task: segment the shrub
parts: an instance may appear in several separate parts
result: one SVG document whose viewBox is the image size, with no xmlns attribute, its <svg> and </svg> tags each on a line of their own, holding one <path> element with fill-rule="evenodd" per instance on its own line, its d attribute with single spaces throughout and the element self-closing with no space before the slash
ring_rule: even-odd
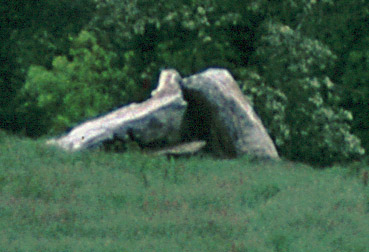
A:
<svg viewBox="0 0 369 252">
<path fill-rule="evenodd" d="M 288 27 L 278 24 L 269 23 L 262 26 L 260 39 L 257 44 L 256 54 L 253 60 L 256 69 L 243 69 L 236 71 L 239 79 L 243 80 L 241 85 L 245 93 L 252 96 L 256 109 L 273 137 L 281 155 L 293 160 L 298 160 L 318 165 L 328 165 L 333 162 L 346 161 L 358 157 L 364 153 L 358 138 L 350 133 L 350 127 L 349 123 L 352 119 L 351 113 L 337 106 L 339 99 L 333 82 L 325 75 L 335 58 L 328 48 L 317 41 L 305 38 Z"/>
<path fill-rule="evenodd" d="M 31 66 L 27 76 L 25 85 L 21 92 L 26 101 L 22 109 L 33 111 L 37 109 L 43 111 L 37 115 L 40 121 L 46 121 L 45 125 L 50 133 L 59 133 L 72 126 L 76 123 L 87 118 L 93 117 L 103 112 L 110 110 L 119 105 L 125 104 L 135 100 L 136 90 L 136 86 L 133 80 L 130 76 L 129 62 L 133 59 L 134 54 L 131 50 L 122 54 L 127 65 L 122 68 L 118 68 L 114 66 L 117 56 L 115 53 L 105 50 L 98 45 L 92 32 L 82 31 L 77 38 L 73 39 L 70 51 L 70 59 L 66 56 L 59 56 L 54 58 L 52 64 L 52 69 L 48 70 L 41 66 Z"/>
</svg>

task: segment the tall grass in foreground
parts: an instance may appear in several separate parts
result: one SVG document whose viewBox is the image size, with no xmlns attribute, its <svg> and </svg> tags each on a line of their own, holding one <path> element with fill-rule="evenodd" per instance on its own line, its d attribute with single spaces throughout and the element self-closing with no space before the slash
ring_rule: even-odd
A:
<svg viewBox="0 0 369 252">
<path fill-rule="evenodd" d="M 266 163 L 249 162 L 246 157 L 235 160 L 214 160 L 209 158 L 171 159 L 146 157 L 137 153 L 123 154 L 104 153 L 95 151 L 70 154 L 44 145 L 42 141 L 34 141 L 6 136 L 2 133 L 0 140 L 0 251 L 173 251 L 258 251 L 262 252 L 275 251 L 317 251 L 327 252 L 331 251 L 364 252 L 369 251 L 369 186 L 364 186 L 360 178 L 348 174 L 351 170 L 339 167 L 322 170 L 315 170 L 308 166 L 284 162 Z"/>
</svg>

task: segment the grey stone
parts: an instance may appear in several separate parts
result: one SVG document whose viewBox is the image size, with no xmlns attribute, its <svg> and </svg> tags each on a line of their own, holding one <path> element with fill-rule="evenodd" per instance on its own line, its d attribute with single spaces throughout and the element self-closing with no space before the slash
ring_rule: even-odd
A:
<svg viewBox="0 0 369 252">
<path fill-rule="evenodd" d="M 156 155 L 176 156 L 190 156 L 195 154 L 205 147 L 206 143 L 205 141 L 194 141 L 192 142 L 186 142 L 176 145 L 167 147 L 157 150 L 152 150 L 146 151 L 146 153 L 151 155 L 158 156 Z"/>
<path fill-rule="evenodd" d="M 258 158 L 277 159 L 278 154 L 273 142 L 268 134 L 261 121 L 254 111 L 248 100 L 243 94 L 233 77 L 227 70 L 221 69 L 210 69 L 182 80 L 181 85 L 185 100 L 188 102 L 188 107 L 185 117 L 182 132 L 182 137 L 186 140 L 205 140 L 207 143 L 207 147 L 211 152 L 221 156 L 230 158 L 239 156 L 245 154 Z"/>
<path fill-rule="evenodd" d="M 181 136 L 180 132 L 182 124 L 183 116 L 186 110 L 187 104 L 183 97 L 179 84 L 181 78 L 178 72 L 174 70 L 163 70 L 160 76 L 158 88 L 151 93 L 152 97 L 146 101 L 138 104 L 134 103 L 116 110 L 108 114 L 86 122 L 79 125 L 66 135 L 56 139 L 51 139 L 47 143 L 59 146 L 68 151 L 74 151 L 92 148 L 100 145 L 104 142 L 114 139 L 118 139 L 122 141 L 136 141 L 141 147 L 151 147 L 179 143 Z"/>
</svg>

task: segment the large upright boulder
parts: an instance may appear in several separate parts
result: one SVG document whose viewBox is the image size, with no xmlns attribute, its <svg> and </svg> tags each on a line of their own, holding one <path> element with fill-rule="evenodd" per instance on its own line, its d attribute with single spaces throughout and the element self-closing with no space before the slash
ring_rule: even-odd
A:
<svg viewBox="0 0 369 252">
<path fill-rule="evenodd" d="M 259 158 L 269 158 L 273 159 L 278 158 L 278 154 L 272 140 L 247 99 L 239 88 L 235 80 L 227 70 L 221 69 L 208 69 L 207 71 L 185 78 L 181 83 L 182 90 L 189 107 L 186 113 L 184 122 L 183 137 L 192 140 L 205 140 L 210 151 L 221 156 L 228 157 L 235 157 L 245 154 Z"/>
<path fill-rule="evenodd" d="M 181 141 L 181 129 L 183 117 L 187 107 L 187 103 L 183 98 L 179 83 L 181 78 L 178 72 L 174 70 L 164 70 L 160 76 L 158 88 L 152 92 L 152 97 L 146 101 L 138 104 L 134 103 L 116 110 L 108 114 L 86 122 L 76 127 L 66 135 L 59 138 L 48 141 L 48 143 L 62 147 L 66 150 L 73 151 L 81 150 L 95 147 L 106 141 L 114 139 L 119 139 L 122 141 L 136 141 L 141 147 L 155 147 L 175 144 Z"/>
</svg>

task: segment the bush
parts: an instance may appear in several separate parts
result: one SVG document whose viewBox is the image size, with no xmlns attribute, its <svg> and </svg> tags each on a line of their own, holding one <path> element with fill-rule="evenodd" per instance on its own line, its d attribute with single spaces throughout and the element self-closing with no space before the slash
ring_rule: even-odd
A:
<svg viewBox="0 0 369 252">
<path fill-rule="evenodd" d="M 339 99 L 333 82 L 324 73 L 330 68 L 335 58 L 328 48 L 317 41 L 305 38 L 295 31 L 284 25 L 269 23 L 262 26 L 260 39 L 257 44 L 256 54 L 253 60 L 256 69 L 243 69 L 237 71 L 238 78 L 243 79 L 242 86 L 244 92 L 252 96 L 255 106 L 265 125 L 274 139 L 281 155 L 293 160 L 298 160 L 318 165 L 328 165 L 334 162 L 347 161 L 358 157 L 364 153 L 358 138 L 350 133 L 350 127 L 349 123 L 352 119 L 351 113 L 338 106 Z"/>
<path fill-rule="evenodd" d="M 54 58 L 52 64 L 52 69 L 48 70 L 41 66 L 32 66 L 30 67 L 22 93 L 26 100 L 22 109 L 26 111 L 42 110 L 38 115 L 40 121 L 44 121 L 49 133 L 58 133 L 63 131 L 80 121 L 110 110 L 117 106 L 132 102 L 136 97 L 136 86 L 130 75 L 130 61 L 134 58 L 134 53 L 130 51 L 124 53 L 124 60 L 128 65 L 120 69 L 114 66 L 117 56 L 116 54 L 105 50 L 97 44 L 96 39 L 92 32 L 82 31 L 77 38 L 73 39 L 70 54 L 70 61 L 67 56 L 59 56 Z"/>
</svg>

